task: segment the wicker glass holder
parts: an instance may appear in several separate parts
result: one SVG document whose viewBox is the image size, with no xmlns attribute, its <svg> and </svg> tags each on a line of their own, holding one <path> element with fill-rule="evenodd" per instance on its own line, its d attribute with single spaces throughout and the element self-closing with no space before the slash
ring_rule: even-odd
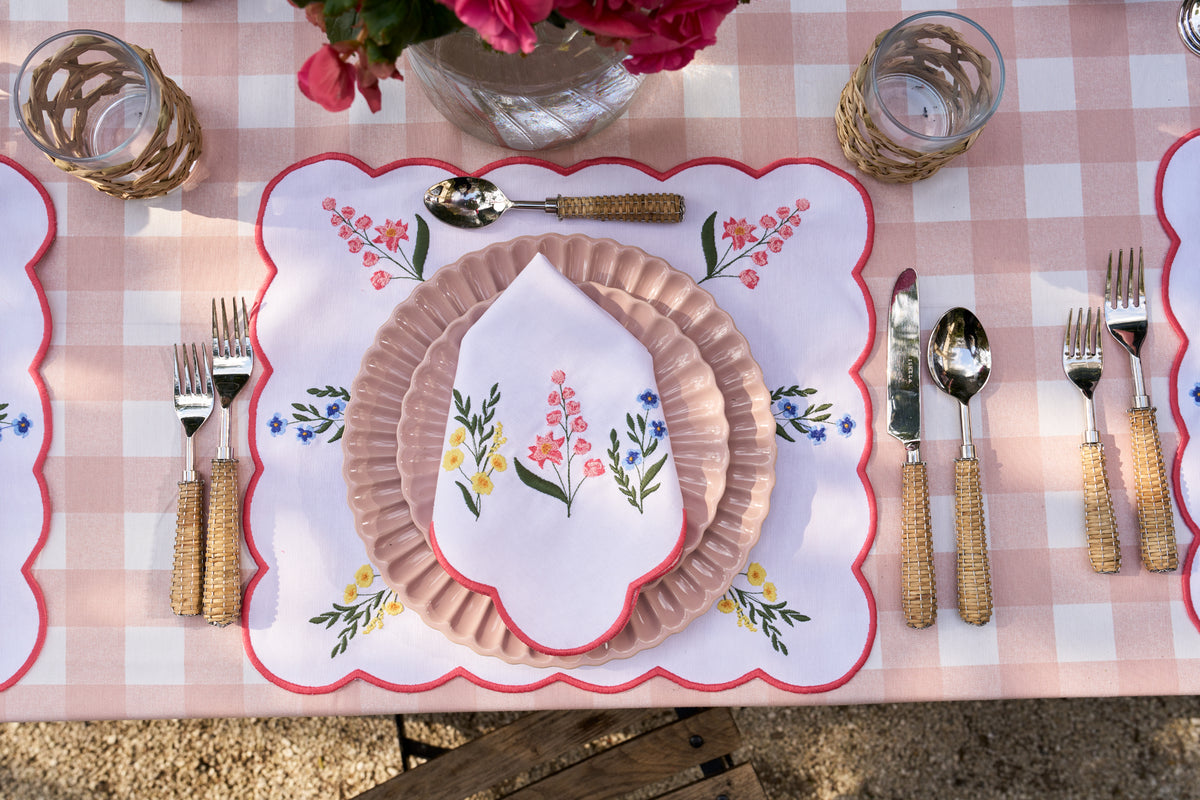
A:
<svg viewBox="0 0 1200 800">
<path fill-rule="evenodd" d="M 143 199 L 165 195 L 182 185 L 189 177 L 202 151 L 202 134 L 190 98 L 162 72 L 153 52 L 89 32 L 80 32 L 51 57 L 29 68 L 31 78 L 19 105 L 19 118 L 27 134 L 58 168 L 93 185 L 97 190 L 122 199 Z M 90 120 L 125 86 L 142 77 L 129 69 L 126 46 L 143 61 L 150 80 L 154 82 L 160 99 L 154 126 L 140 152 L 114 164 L 89 152 L 85 143 Z M 111 55 L 111 60 L 95 60 L 96 53 Z M 80 61 L 86 53 L 92 60 Z"/>
</svg>

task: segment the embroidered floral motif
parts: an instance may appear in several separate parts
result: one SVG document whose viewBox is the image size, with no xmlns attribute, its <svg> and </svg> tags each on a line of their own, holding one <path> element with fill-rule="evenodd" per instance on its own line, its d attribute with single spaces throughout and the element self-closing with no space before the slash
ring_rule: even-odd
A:
<svg viewBox="0 0 1200 800">
<path fill-rule="evenodd" d="M 609 464 L 619 490 L 640 513 L 644 513 L 645 498 L 659 489 L 661 484 L 653 481 L 670 456 L 665 454 L 651 465 L 649 459 L 656 451 L 660 441 L 666 436 L 667 430 L 664 420 L 650 419 L 649 414 L 637 414 L 627 413 L 625 437 L 632 448 L 623 443 L 615 428 L 610 430 Z M 659 398 L 652 390 L 648 389 L 636 398 L 646 412 L 659 408 Z M 622 455 L 622 447 L 626 448 Z"/>
<path fill-rule="evenodd" d="M 1200 405 L 1200 383 L 1196 383 L 1195 385 L 1189 393 L 1194 402 L 1198 405 Z"/>
<path fill-rule="evenodd" d="M 465 504 L 476 519 L 481 516 L 483 496 L 491 495 L 495 487 L 492 475 L 507 470 L 507 460 L 498 450 L 507 442 L 502 423 L 493 421 L 500 394 L 497 384 L 493 384 L 486 399 L 481 404 L 478 413 L 472 413 L 472 400 L 454 389 L 455 415 L 453 419 L 461 425 L 449 435 L 447 451 L 443 455 L 442 468 L 449 472 L 458 471 L 463 480 L 455 480 L 455 485 L 459 488 Z"/>
<path fill-rule="evenodd" d="M 3 402 L 0 406 L 0 440 L 2 440 L 4 431 L 9 430 L 19 437 L 23 438 L 27 437 L 33 426 L 33 422 L 28 417 L 25 413 L 20 413 L 13 421 L 8 419 L 9 415 L 7 411 L 9 404 Z"/>
<path fill-rule="evenodd" d="M 332 435 L 325 441 L 332 443 L 339 441 L 344 432 L 344 416 L 351 395 L 345 388 L 328 385 L 306 389 L 308 395 L 325 400 L 323 410 L 315 403 L 294 403 L 291 421 L 277 412 L 266 421 L 271 436 L 283 436 L 290 427 L 294 428 L 297 440 L 302 444 L 308 445 L 316 438 L 332 431 Z"/>
<path fill-rule="evenodd" d="M 358 215 L 352 206 L 339 207 L 335 198 L 327 197 L 322 201 L 322 208 L 331 213 L 329 222 L 336 230 L 338 237 L 346 241 L 349 253 L 360 254 L 363 266 L 369 269 L 378 266 L 381 260 L 391 262 L 401 274 L 393 274 L 384 269 L 374 271 L 369 278 L 371 285 L 379 291 L 396 278 L 405 278 L 423 282 L 423 270 L 429 246 L 428 225 L 419 214 L 415 215 L 417 228 L 411 258 L 400 247 L 401 241 L 409 241 L 408 225 L 399 219 L 385 218 L 383 225 L 377 225 L 368 214 Z"/>
<path fill-rule="evenodd" d="M 806 399 L 817 393 L 815 388 L 802 388 L 797 385 L 776 388 L 771 395 L 771 408 L 776 421 L 776 435 L 789 442 L 795 442 L 792 432 L 808 439 L 813 445 L 819 445 L 828 440 L 826 426 L 832 415 L 832 403 L 809 403 Z M 845 415 L 833 425 L 836 431 L 844 437 L 850 437 L 857 425 L 849 414 Z"/>
<path fill-rule="evenodd" d="M 730 240 L 724 252 L 718 256 L 716 230 L 718 212 L 713 212 L 705 221 L 701 230 L 701 242 L 706 264 L 706 275 L 697 282 L 702 283 L 710 279 L 722 277 L 735 277 L 750 290 L 756 288 L 760 280 L 759 272 L 742 262 L 740 272 L 729 269 L 746 258 L 756 267 L 766 267 L 770 254 L 779 254 L 787 241 L 793 236 L 801 221 L 801 213 L 810 209 L 810 203 L 806 198 L 796 199 L 793 207 L 779 206 L 774 215 L 763 214 L 756 225 L 745 218 L 730 217 L 722 225 L 721 241 Z"/>
<path fill-rule="evenodd" d="M 564 370 L 555 369 L 550 376 L 550 382 L 557 387 L 548 394 L 547 404 L 550 408 L 544 419 L 549 429 L 546 434 L 538 434 L 526 457 L 544 471 L 548 463 L 555 476 L 553 481 L 532 471 L 519 460 L 513 462 L 517 475 L 527 486 L 564 503 L 568 518 L 577 493 L 587 479 L 603 475 L 605 470 L 603 463 L 599 458 L 585 458 L 592 448 L 591 443 L 580 435 L 588 429 L 588 424 L 582 415 L 582 405 L 576 398 L 575 390 L 565 385 L 566 377 Z M 584 460 L 578 481 L 573 473 L 573 465 L 577 457 Z"/>
<path fill-rule="evenodd" d="M 351 640 L 360 632 L 367 634 L 383 628 L 385 616 L 394 616 L 403 612 L 404 608 L 395 592 L 385 587 L 370 593 L 359 591 L 371 587 L 378 576 L 370 565 L 363 565 L 355 572 L 354 581 L 345 587 L 342 594 L 342 603 L 331 603 L 332 609 L 310 619 L 310 623 L 325 626 L 327 630 L 342 621 L 346 626 L 338 632 L 338 639 L 329 656 L 333 658 L 345 652 Z"/>
<path fill-rule="evenodd" d="M 765 568 L 756 562 L 751 564 L 737 577 L 744 578 L 750 588 L 743 589 L 733 584 L 715 606 L 722 613 L 736 613 L 738 626 L 752 632 L 760 629 L 770 639 L 773 649 L 783 655 L 788 655 L 788 650 L 781 637 L 781 631 L 776 622 L 781 621 L 789 627 L 794 627 L 796 622 L 810 622 L 810 617 L 788 608 L 787 601 L 778 602 L 778 590 L 774 583 L 768 582 Z"/>
</svg>

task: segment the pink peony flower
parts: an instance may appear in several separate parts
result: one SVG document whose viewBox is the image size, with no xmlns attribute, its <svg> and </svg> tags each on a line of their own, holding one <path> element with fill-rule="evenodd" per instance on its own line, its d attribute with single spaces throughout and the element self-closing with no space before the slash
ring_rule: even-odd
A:
<svg viewBox="0 0 1200 800">
<path fill-rule="evenodd" d="M 533 25 L 545 19 L 553 9 L 553 0 L 440 0 L 443 4 L 452 9 L 460 20 L 477 31 L 486 42 L 498 50 L 509 53 L 521 52 L 528 53 L 533 51 L 537 40 Z"/>
<path fill-rule="evenodd" d="M 560 396 L 558 392 L 551 392 L 547 400 L 548 405 L 555 406 L 560 405 L 561 401 Z"/>
<path fill-rule="evenodd" d="M 766 265 L 768 258 L 766 252 L 762 251 L 756 251 L 751 257 L 751 259 L 756 265 L 761 267 Z"/>
<path fill-rule="evenodd" d="M 571 428 L 574 432 L 581 433 L 587 430 L 588 424 L 582 417 L 576 417 L 571 424 Z"/>
<path fill-rule="evenodd" d="M 365 251 L 362 260 L 364 266 L 369 268 L 375 266 L 379 262 L 379 258 L 378 254 L 372 251 Z"/>
<path fill-rule="evenodd" d="M 382 290 L 392 279 L 394 277 L 382 270 L 372 274 L 370 281 L 373 287 L 377 290 Z"/>
<path fill-rule="evenodd" d="M 576 394 L 573 388 L 567 387 L 562 388 L 562 396 L 565 400 L 569 400 L 573 398 Z"/>
<path fill-rule="evenodd" d="M 798 210 L 803 212 L 809 210 L 810 204 L 808 200 L 803 198 L 801 198 L 796 201 L 795 205 Z"/>
<path fill-rule="evenodd" d="M 353 207 L 347 206 L 341 209 L 340 212 L 343 217 L 348 218 L 355 216 L 355 211 Z"/>
<path fill-rule="evenodd" d="M 381 234 L 372 241 L 377 244 L 383 244 L 390 252 L 396 252 L 399 246 L 400 240 L 408 240 L 407 229 L 407 225 L 402 224 L 400 220 L 396 220 L 386 219 L 384 225 L 375 227 L 375 231 Z"/>
<path fill-rule="evenodd" d="M 580 402 L 571 400 L 573 401 L 567 401 L 566 408 L 568 415 L 574 415 L 580 413 L 581 407 Z"/>
<path fill-rule="evenodd" d="M 734 248 L 741 250 L 746 244 L 758 241 L 758 237 L 754 236 L 753 231 L 757 228 L 743 218 L 739 220 L 731 217 L 724 224 L 724 232 L 721 239 L 731 239 Z"/>
<path fill-rule="evenodd" d="M 338 230 L 338 236 L 343 239 L 348 239 L 353 233 L 353 229 L 348 226 L 344 225 Z"/>
<path fill-rule="evenodd" d="M 346 110 L 353 103 L 355 87 L 355 68 L 344 61 L 337 50 L 331 44 L 325 44 L 304 62 L 298 74 L 298 85 L 303 94 L 329 111 L 338 112 Z"/>
<path fill-rule="evenodd" d="M 585 462 L 583 471 L 585 477 L 597 477 L 603 475 L 605 471 L 603 463 L 599 458 L 593 458 Z"/>
<path fill-rule="evenodd" d="M 340 225 L 344 222 L 341 216 L 335 213 L 331 216 L 330 220 L 330 224 L 335 227 Z"/>
<path fill-rule="evenodd" d="M 783 240 L 780 238 L 773 238 L 767 241 L 766 246 L 772 253 L 776 253 L 780 252 L 783 246 Z"/>
<path fill-rule="evenodd" d="M 328 197 L 323 200 L 322 204 L 322 208 L 327 211 L 334 211 L 337 207 L 335 198 Z"/>
<path fill-rule="evenodd" d="M 769 215 L 765 215 L 760 218 L 759 225 L 765 229 L 774 227 L 777 223 L 775 219 Z"/>
<path fill-rule="evenodd" d="M 371 226 L 372 222 L 371 218 L 367 215 L 363 215 L 354 221 L 354 226 L 360 230 L 365 230 Z"/>
<path fill-rule="evenodd" d="M 587 453 L 591 450 L 592 446 L 585 438 L 577 438 L 573 446 L 573 452 L 577 455 L 583 455 Z"/>
<path fill-rule="evenodd" d="M 357 237 L 348 241 L 348 248 L 351 253 L 358 253 L 363 249 L 364 245 L 363 241 Z"/>
<path fill-rule="evenodd" d="M 557 465 L 562 463 L 563 457 L 560 448 L 566 439 L 560 438 L 556 439 L 552 432 L 545 435 L 537 435 L 535 445 L 529 447 L 529 458 L 537 463 L 538 467 L 544 467 L 544 463 L 548 460 Z"/>
<path fill-rule="evenodd" d="M 786 239 L 791 237 L 794 233 L 793 229 L 789 226 L 782 226 L 778 232 L 780 236 Z"/>
<path fill-rule="evenodd" d="M 755 270 L 751 269 L 745 269 L 739 275 L 739 279 L 747 288 L 754 289 L 757 285 L 759 281 L 759 276 Z"/>
<path fill-rule="evenodd" d="M 786 220 L 791 215 L 792 211 L 791 209 L 787 207 L 781 206 L 776 209 L 776 213 L 780 218 Z"/>
<path fill-rule="evenodd" d="M 556 425 L 560 423 L 562 419 L 562 412 L 558 408 L 546 414 L 546 423 L 549 425 Z"/>
<path fill-rule="evenodd" d="M 554 370 L 551 374 L 550 379 L 552 383 L 561 386 L 565 380 L 565 373 L 561 370 Z"/>
</svg>

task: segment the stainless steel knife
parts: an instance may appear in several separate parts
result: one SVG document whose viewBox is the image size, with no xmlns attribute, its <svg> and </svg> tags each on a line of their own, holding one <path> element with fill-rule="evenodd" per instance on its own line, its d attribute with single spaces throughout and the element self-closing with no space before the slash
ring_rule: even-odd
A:
<svg viewBox="0 0 1200 800">
<path fill-rule="evenodd" d="M 919 302 L 916 272 L 910 268 L 900 274 L 893 289 L 888 320 L 887 383 L 887 432 L 906 447 L 906 462 L 902 468 L 902 540 L 901 547 L 902 607 L 907 625 L 914 628 L 926 628 L 936 621 L 937 605 L 926 468 L 920 454 L 920 383 L 921 363 Z"/>
</svg>

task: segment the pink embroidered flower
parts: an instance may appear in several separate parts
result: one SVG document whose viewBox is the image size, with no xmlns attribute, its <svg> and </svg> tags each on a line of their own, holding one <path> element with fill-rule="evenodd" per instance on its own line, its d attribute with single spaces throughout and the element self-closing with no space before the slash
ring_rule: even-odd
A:
<svg viewBox="0 0 1200 800">
<path fill-rule="evenodd" d="M 754 236 L 753 232 L 756 228 L 754 225 L 750 224 L 743 218 L 739 220 L 730 217 L 730 219 L 724 223 L 724 231 L 722 239 L 731 239 L 734 249 L 742 249 L 748 243 L 758 241 L 758 237 Z"/>
<path fill-rule="evenodd" d="M 379 262 L 379 258 L 378 254 L 372 251 L 365 251 L 362 260 L 364 266 L 369 268 L 375 266 Z"/>
<path fill-rule="evenodd" d="M 322 208 L 327 211 L 334 211 L 337 207 L 335 198 L 328 197 L 323 200 L 322 204 Z"/>
<path fill-rule="evenodd" d="M 562 390 L 562 395 L 563 399 L 568 400 L 572 399 L 576 394 L 574 390 L 569 387 L 564 387 Z"/>
<path fill-rule="evenodd" d="M 585 438 L 577 438 L 573 446 L 573 452 L 577 455 L 583 455 L 587 453 L 591 450 L 592 446 Z"/>
<path fill-rule="evenodd" d="M 377 290 L 383 289 L 394 277 L 384 271 L 380 270 L 372 274 L 370 281 L 373 287 Z"/>
<path fill-rule="evenodd" d="M 766 252 L 760 250 L 754 253 L 751 257 L 751 259 L 756 265 L 761 267 L 766 265 L 768 259 Z"/>
<path fill-rule="evenodd" d="M 353 234 L 353 229 L 348 226 L 343 225 L 338 232 L 338 236 L 343 239 L 347 239 Z"/>
<path fill-rule="evenodd" d="M 782 219 L 786 220 L 791 215 L 792 211 L 790 208 L 783 206 L 776 208 L 776 214 Z"/>
<path fill-rule="evenodd" d="M 371 226 L 372 220 L 369 216 L 364 215 L 355 220 L 354 225 L 358 230 L 365 230 Z"/>
<path fill-rule="evenodd" d="M 778 230 L 779 235 L 785 239 L 790 238 L 794 232 L 792 227 L 786 225 L 781 227 L 779 231 Z"/>
<path fill-rule="evenodd" d="M 581 406 L 579 401 L 567 401 L 566 408 L 568 415 L 574 415 L 580 413 Z"/>
<path fill-rule="evenodd" d="M 330 220 L 330 224 L 335 227 L 341 225 L 343 221 L 342 217 L 335 213 L 331 216 Z"/>
<path fill-rule="evenodd" d="M 562 419 L 562 413 L 560 409 L 554 409 L 546 415 L 546 424 L 551 425 L 556 425 L 560 423 Z"/>
<path fill-rule="evenodd" d="M 348 248 L 351 253 L 358 253 L 363 249 L 364 245 L 363 241 L 359 238 L 355 238 L 348 241 Z"/>
<path fill-rule="evenodd" d="M 408 226 L 403 224 L 398 220 L 386 219 L 385 224 L 381 226 L 376 226 L 375 230 L 381 235 L 373 240 L 375 244 L 383 244 L 389 251 L 394 252 L 398 249 L 400 240 L 408 240 L 407 229 Z"/>
<path fill-rule="evenodd" d="M 544 463 L 548 460 L 557 465 L 562 463 L 563 457 L 560 448 L 566 439 L 560 438 L 556 439 L 551 432 L 544 435 L 537 435 L 535 446 L 529 446 L 529 458 L 537 463 L 538 467 L 544 467 Z"/>
<path fill-rule="evenodd" d="M 809 210 L 810 204 L 808 200 L 804 198 L 801 198 L 796 201 L 795 205 L 798 210 L 803 212 Z"/>
<path fill-rule="evenodd" d="M 762 228 L 767 229 L 774 227 L 777 223 L 775 219 L 769 215 L 765 215 L 760 218 L 759 224 Z"/>
<path fill-rule="evenodd" d="M 745 269 L 739 275 L 740 280 L 748 289 L 754 289 L 757 285 L 759 281 L 759 276 L 755 270 L 751 269 Z"/>
<path fill-rule="evenodd" d="M 353 207 L 347 206 L 341 209 L 340 212 L 343 217 L 348 218 L 355 216 L 355 211 Z"/>
<path fill-rule="evenodd" d="M 552 406 L 556 406 L 560 405 L 561 401 L 560 396 L 558 392 L 551 392 L 547 400 L 547 404 Z"/>
<path fill-rule="evenodd" d="M 582 417 L 576 417 L 571 424 L 571 428 L 574 432 L 581 433 L 587 430 L 588 424 Z"/>
<path fill-rule="evenodd" d="M 346 110 L 353 102 L 355 91 L 355 68 L 344 61 L 338 51 L 331 44 L 325 44 L 304 62 L 297 76 L 299 88 L 304 95 L 329 111 L 338 112 Z"/>
<path fill-rule="evenodd" d="M 550 379 L 552 383 L 561 386 L 565 380 L 565 373 L 561 370 L 554 370 L 551 374 Z"/>
<path fill-rule="evenodd" d="M 780 252 L 783 246 L 783 240 L 780 238 L 773 238 L 767 241 L 766 246 L 772 253 L 776 253 Z"/>
<path fill-rule="evenodd" d="M 583 471 L 585 477 L 597 477 L 604 474 L 605 468 L 602 461 L 596 457 L 585 462 Z"/>
</svg>

